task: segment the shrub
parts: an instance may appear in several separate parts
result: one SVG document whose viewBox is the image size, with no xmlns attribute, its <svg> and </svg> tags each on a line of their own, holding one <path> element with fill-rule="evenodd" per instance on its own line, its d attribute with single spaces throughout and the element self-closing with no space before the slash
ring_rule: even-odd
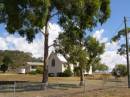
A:
<svg viewBox="0 0 130 97">
<path fill-rule="evenodd" d="M 50 77 L 54 77 L 55 76 L 54 73 L 49 73 L 48 76 Z"/>
<path fill-rule="evenodd" d="M 127 67 L 125 65 L 119 64 L 120 65 L 116 65 L 114 69 L 113 67 L 112 74 L 112 75 L 116 77 L 116 78 L 119 77 L 123 77 L 127 75 Z"/>
<path fill-rule="evenodd" d="M 43 68 L 42 67 L 39 67 L 36 69 L 36 73 L 39 74 L 43 74 Z"/>
<path fill-rule="evenodd" d="M 60 77 L 64 77 L 64 73 L 60 72 L 56 74 L 58 75 L 56 76 Z"/>
<path fill-rule="evenodd" d="M 71 72 L 70 68 L 68 68 L 64 71 L 63 76 L 65 77 L 69 77 L 73 75 L 72 70 Z"/>
<path fill-rule="evenodd" d="M 72 71 L 68 68 L 62 73 L 62 72 L 57 73 L 57 76 L 60 77 L 69 77 L 73 75 Z"/>
<path fill-rule="evenodd" d="M 36 74 L 38 73 L 36 71 L 32 71 L 27 74 L 37 75 Z"/>
<path fill-rule="evenodd" d="M 32 75 L 39 74 L 43 74 L 43 71 L 42 67 L 38 67 L 35 71 L 32 71 L 27 74 L 34 74 Z"/>
<path fill-rule="evenodd" d="M 1 72 L 2 70 L 4 74 L 8 69 L 8 65 L 4 64 L 2 64 L 0 68 Z"/>
<path fill-rule="evenodd" d="M 79 67 L 75 67 L 74 70 L 74 76 L 80 76 L 80 68 Z"/>
</svg>

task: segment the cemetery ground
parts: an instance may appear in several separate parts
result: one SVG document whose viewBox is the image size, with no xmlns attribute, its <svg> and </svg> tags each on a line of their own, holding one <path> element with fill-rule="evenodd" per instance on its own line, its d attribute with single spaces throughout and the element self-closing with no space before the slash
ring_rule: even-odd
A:
<svg viewBox="0 0 130 97">
<path fill-rule="evenodd" d="M 85 77 L 85 86 L 81 87 L 77 84 L 79 84 L 79 77 L 49 77 L 49 84 L 53 84 L 52 87 L 47 88 L 49 89 L 43 90 L 42 90 L 20 91 L 15 90 L 15 92 L 7 92 L 9 91 L 0 92 L 0 97 L 130 97 L 130 89 L 127 88 L 127 78 L 114 79 L 111 75 L 105 77 L 101 75 L 95 75 L 91 77 Z M 6 73 L 4 74 L 0 74 L 0 82 L 5 81 L 14 81 L 19 82 L 17 81 L 23 82 L 21 81 L 26 82 L 26 81 L 31 83 L 32 82 L 38 82 L 40 83 L 42 79 L 42 75 L 38 75 L 20 74 L 10 74 Z M 16 84 L 17 86 L 17 83 Z"/>
</svg>

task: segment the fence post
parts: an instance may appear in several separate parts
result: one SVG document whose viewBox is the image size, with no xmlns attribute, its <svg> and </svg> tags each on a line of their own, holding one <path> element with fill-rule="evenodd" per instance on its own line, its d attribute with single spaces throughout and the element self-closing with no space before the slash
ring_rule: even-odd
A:
<svg viewBox="0 0 130 97">
<path fill-rule="evenodd" d="M 15 97 L 16 87 L 16 82 L 14 82 L 13 93 L 13 97 Z"/>
<path fill-rule="evenodd" d="M 87 96 L 85 95 L 86 93 L 86 79 L 84 79 L 84 83 L 83 92 L 83 97 Z"/>
</svg>

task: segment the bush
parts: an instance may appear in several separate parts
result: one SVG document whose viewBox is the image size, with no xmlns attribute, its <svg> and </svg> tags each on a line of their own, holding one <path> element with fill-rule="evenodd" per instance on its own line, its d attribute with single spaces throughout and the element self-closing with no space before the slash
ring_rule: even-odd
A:
<svg viewBox="0 0 130 97">
<path fill-rule="evenodd" d="M 127 75 L 127 67 L 125 65 L 119 64 L 120 65 L 116 65 L 114 69 L 113 67 L 112 74 L 112 75 L 116 77 L 116 78 L 119 77 L 123 77 Z"/>
<path fill-rule="evenodd" d="M 43 71 L 42 67 L 38 67 L 35 71 L 32 71 L 27 74 L 34 74 L 32 75 L 39 74 L 43 74 Z"/>
<path fill-rule="evenodd" d="M 65 77 L 69 77 L 73 75 L 72 70 L 71 72 L 70 68 L 68 68 L 64 71 L 63 76 Z"/>
<path fill-rule="evenodd" d="M 54 77 L 55 76 L 54 73 L 49 73 L 48 76 L 50 77 Z"/>
<path fill-rule="evenodd" d="M 37 75 L 36 74 L 38 73 L 36 71 L 32 71 L 27 74 Z"/>
<path fill-rule="evenodd" d="M 80 68 L 79 67 L 75 67 L 74 70 L 74 76 L 80 76 Z"/>
<path fill-rule="evenodd" d="M 73 75 L 72 71 L 68 68 L 62 73 L 62 72 L 57 73 L 57 76 L 60 77 L 69 77 Z"/>
<path fill-rule="evenodd" d="M 8 69 L 8 65 L 4 64 L 2 64 L 0 68 L 1 72 L 2 70 L 4 74 Z"/>
<path fill-rule="evenodd" d="M 56 74 L 58 75 L 56 76 L 60 77 L 64 77 L 64 73 L 60 72 Z"/>
<path fill-rule="evenodd" d="M 38 67 L 36 71 L 37 74 L 43 74 L 43 68 L 42 67 Z"/>
</svg>

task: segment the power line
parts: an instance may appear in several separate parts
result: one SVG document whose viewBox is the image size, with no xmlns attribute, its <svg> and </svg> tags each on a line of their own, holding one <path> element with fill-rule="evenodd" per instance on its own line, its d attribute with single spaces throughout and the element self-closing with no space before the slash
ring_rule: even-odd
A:
<svg viewBox="0 0 130 97">
<path fill-rule="evenodd" d="M 120 30 L 124 23 L 122 20 L 121 24 L 113 31 L 116 33 Z"/>
<path fill-rule="evenodd" d="M 126 20 L 129 21 L 130 21 L 130 17 L 126 17 Z"/>
</svg>

